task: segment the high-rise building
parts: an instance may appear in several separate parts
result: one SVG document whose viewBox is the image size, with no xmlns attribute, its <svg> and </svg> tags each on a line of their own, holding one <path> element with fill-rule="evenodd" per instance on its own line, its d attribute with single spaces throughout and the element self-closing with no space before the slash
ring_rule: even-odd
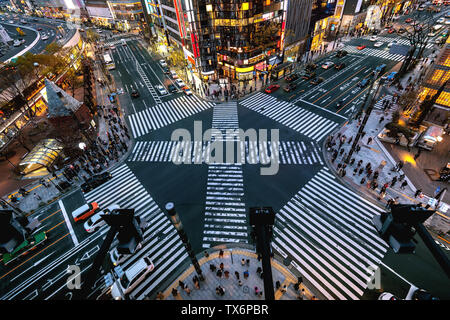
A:
<svg viewBox="0 0 450 320">
<path fill-rule="evenodd" d="M 140 0 L 108 0 L 107 3 L 113 18 L 115 22 L 115 28 L 119 30 L 126 31 L 139 31 L 141 28 L 141 23 L 144 22 L 143 9 L 142 4 Z"/>
</svg>

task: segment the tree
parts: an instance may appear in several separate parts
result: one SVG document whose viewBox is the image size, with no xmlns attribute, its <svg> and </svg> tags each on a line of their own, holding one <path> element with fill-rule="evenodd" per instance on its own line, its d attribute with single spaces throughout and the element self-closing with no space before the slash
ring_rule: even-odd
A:
<svg viewBox="0 0 450 320">
<path fill-rule="evenodd" d="M 92 29 L 88 29 L 86 32 L 86 41 L 90 43 L 97 43 L 100 38 L 99 34 L 98 33 L 93 31 Z"/>
<path fill-rule="evenodd" d="M 426 97 L 418 109 L 411 118 L 411 124 L 416 127 L 419 127 L 428 114 L 429 114 L 437 100 L 440 95 L 445 88 L 449 80 L 446 80 L 432 97 L 429 95 Z"/>
<path fill-rule="evenodd" d="M 62 46 L 56 42 L 52 42 L 46 46 L 45 50 L 48 54 L 53 55 L 59 52 L 62 48 Z"/>
<path fill-rule="evenodd" d="M 417 95 L 418 97 L 419 91 L 417 90 L 412 90 L 406 92 L 399 97 L 397 104 L 401 107 L 403 111 L 407 111 L 412 109 L 417 100 Z"/>
</svg>

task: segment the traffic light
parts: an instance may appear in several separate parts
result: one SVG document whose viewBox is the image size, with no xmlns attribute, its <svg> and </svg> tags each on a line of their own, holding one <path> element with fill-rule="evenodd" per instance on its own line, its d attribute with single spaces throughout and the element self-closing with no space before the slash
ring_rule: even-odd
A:
<svg viewBox="0 0 450 320">
<path fill-rule="evenodd" d="M 384 212 L 379 216 L 374 216 L 373 221 L 376 228 L 380 235 L 391 247 L 395 253 L 413 253 L 416 246 L 414 236 L 416 232 L 416 227 L 430 217 L 435 212 L 432 210 L 428 210 L 418 205 L 408 205 L 401 204 L 397 205 L 391 205 L 391 212 Z"/>
</svg>

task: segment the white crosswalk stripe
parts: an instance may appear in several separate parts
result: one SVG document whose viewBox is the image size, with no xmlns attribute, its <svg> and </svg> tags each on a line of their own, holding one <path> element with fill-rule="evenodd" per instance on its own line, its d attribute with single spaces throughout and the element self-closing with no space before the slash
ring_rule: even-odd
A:
<svg viewBox="0 0 450 320">
<path fill-rule="evenodd" d="M 273 248 L 283 256 L 293 259 L 292 264 L 308 281 L 328 299 L 360 299 L 368 285 L 369 280 L 380 263 L 388 247 L 386 243 L 379 237 L 375 228 L 372 223 L 373 216 L 381 214 L 382 210 L 354 192 L 338 183 L 327 168 L 323 168 L 277 213 L 274 233 Z"/>
<path fill-rule="evenodd" d="M 374 108 L 377 109 L 378 109 L 382 110 L 383 108 L 383 103 L 385 100 L 392 101 L 393 96 L 391 95 L 386 95 L 381 99 L 380 99 L 374 104 Z"/>
<path fill-rule="evenodd" d="M 84 195 L 87 202 L 96 201 L 102 209 L 109 205 L 114 204 L 118 204 L 123 208 L 134 208 L 137 216 L 148 221 L 148 226 L 144 232 L 143 237 L 142 248 L 137 251 L 122 263 L 123 270 L 125 271 L 137 261 L 145 256 L 149 256 L 154 263 L 155 269 L 130 295 L 133 299 L 141 300 L 147 295 L 155 293 L 161 284 L 166 281 L 173 281 L 175 276 L 173 270 L 185 263 L 188 255 L 183 244 L 171 222 L 144 188 L 127 165 L 123 165 L 111 171 L 112 175 L 112 179 L 100 186 Z"/>
<path fill-rule="evenodd" d="M 191 97 L 183 96 L 179 98 L 170 100 L 162 103 L 128 116 L 130 123 L 133 137 L 136 138 L 146 134 L 153 130 L 158 129 L 195 114 L 208 109 L 214 106 L 214 103 L 204 101 L 193 95 Z"/>
<path fill-rule="evenodd" d="M 216 164 L 208 166 L 208 172 L 206 196 L 205 211 L 205 217 L 203 237 L 203 248 L 208 248 L 220 243 L 248 243 L 248 226 L 246 208 L 243 200 L 244 196 L 243 172 L 240 164 L 236 165 Z"/>
<path fill-rule="evenodd" d="M 241 104 L 246 107 L 279 122 L 284 125 L 317 141 L 319 141 L 335 129 L 338 124 L 333 121 L 306 110 L 289 102 L 279 100 L 272 96 L 259 92 L 242 101 Z"/>
<path fill-rule="evenodd" d="M 372 56 L 384 59 L 396 61 L 401 61 L 406 57 L 400 54 L 392 54 L 387 50 L 380 50 L 371 48 L 367 48 L 367 47 L 361 50 L 358 50 L 357 47 L 348 45 L 341 49 L 351 53 L 355 53 L 370 56 Z"/>
<path fill-rule="evenodd" d="M 267 164 L 275 160 L 280 164 L 289 165 L 310 165 L 319 163 L 323 165 L 322 159 L 320 155 L 320 146 L 315 142 L 294 141 L 266 142 L 260 142 L 251 144 L 247 141 L 236 141 L 233 147 L 236 154 L 240 155 L 240 163 L 257 164 Z M 128 160 L 130 162 L 179 162 L 185 159 L 190 161 L 183 161 L 183 163 L 190 163 L 201 164 L 206 162 L 206 156 L 212 142 L 199 142 L 195 141 L 191 142 L 175 141 L 137 141 Z M 272 155 L 273 148 L 278 148 L 279 154 Z M 222 162 L 226 162 L 225 158 Z"/>
<path fill-rule="evenodd" d="M 239 136 L 238 132 L 239 126 L 238 119 L 237 102 L 228 102 L 230 103 L 225 103 L 214 106 L 213 113 L 212 129 L 217 129 L 221 131 L 222 136 L 218 139 L 214 136 L 212 137 L 212 141 L 235 141 L 239 140 Z"/>
<path fill-rule="evenodd" d="M 377 42 L 378 41 L 390 43 L 394 41 L 396 41 L 397 44 L 401 44 L 403 45 L 410 46 L 410 41 L 407 39 L 400 37 L 394 37 L 378 36 Z M 427 49 L 433 48 L 434 44 L 432 43 L 428 43 L 426 46 Z M 371 38 L 371 37 L 369 34 L 368 36 L 365 36 L 362 38 L 367 40 Z"/>
</svg>

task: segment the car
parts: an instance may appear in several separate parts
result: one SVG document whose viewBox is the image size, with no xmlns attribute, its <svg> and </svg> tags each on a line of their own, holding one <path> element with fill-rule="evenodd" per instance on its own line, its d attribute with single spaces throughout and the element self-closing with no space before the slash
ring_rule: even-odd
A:
<svg viewBox="0 0 450 320">
<path fill-rule="evenodd" d="M 378 66 L 377 66 L 375 70 L 375 72 L 379 73 L 380 75 L 386 68 L 386 64 L 382 64 Z"/>
<path fill-rule="evenodd" d="M 344 68 L 345 67 L 345 63 L 339 63 L 335 65 L 335 69 L 338 70 L 340 70 Z"/>
<path fill-rule="evenodd" d="M 85 30 L 81 28 L 80 27 L 79 32 L 85 32 Z"/>
<path fill-rule="evenodd" d="M 298 79 L 299 79 L 299 78 L 298 74 L 294 73 L 292 74 L 291 74 L 285 77 L 285 80 L 289 83 Z"/>
<path fill-rule="evenodd" d="M 131 95 L 132 98 L 138 98 L 140 95 L 138 91 L 136 89 L 132 88 Z"/>
<path fill-rule="evenodd" d="M 397 31 L 393 28 L 389 28 L 388 33 L 391 34 Z"/>
<path fill-rule="evenodd" d="M 20 20 L 20 23 L 25 24 L 27 24 L 27 21 L 25 20 Z"/>
<path fill-rule="evenodd" d="M 78 208 L 72 212 L 72 216 L 75 222 L 77 222 L 88 218 L 99 211 L 100 211 L 99 207 L 97 202 L 93 202 L 86 204 Z"/>
<path fill-rule="evenodd" d="M 126 40 L 125 39 L 121 39 L 121 42 L 122 46 L 127 46 Z"/>
<path fill-rule="evenodd" d="M 387 47 L 390 48 L 393 44 L 397 44 L 398 43 L 397 40 L 394 40 L 388 44 Z"/>
<path fill-rule="evenodd" d="M 122 294 L 127 295 L 141 283 L 145 279 L 148 274 L 154 270 L 154 264 L 148 256 L 139 260 L 134 264 L 132 266 L 128 267 L 119 280 L 115 281 L 111 288 L 111 293 L 112 297 L 116 300 L 120 300 L 122 298 Z"/>
<path fill-rule="evenodd" d="M 97 174 L 90 178 L 86 180 L 86 182 L 81 185 L 81 188 L 84 193 L 88 192 L 92 190 L 102 184 L 111 179 L 112 177 L 111 173 L 107 172 L 105 172 L 101 174 Z"/>
<path fill-rule="evenodd" d="M 183 89 L 184 93 L 188 96 L 192 95 L 192 91 L 187 87 L 184 87 Z"/>
<path fill-rule="evenodd" d="M 396 79 L 398 72 L 392 71 L 394 72 L 389 73 L 387 76 L 384 76 L 383 75 L 382 80 L 390 82 Z"/>
<path fill-rule="evenodd" d="M 319 84 L 324 81 L 324 78 L 320 77 L 317 78 L 312 80 L 311 79 L 310 84 L 316 85 Z"/>
<path fill-rule="evenodd" d="M 289 84 L 282 89 L 285 90 L 283 91 L 290 92 L 296 89 L 296 84 L 292 83 Z"/>
<path fill-rule="evenodd" d="M 37 22 L 40 21 L 36 18 L 34 18 L 33 21 Z"/>
<path fill-rule="evenodd" d="M 175 79 L 175 82 L 177 86 L 181 89 L 185 87 L 186 85 L 182 80 L 178 78 L 179 79 Z"/>
<path fill-rule="evenodd" d="M 422 11 L 425 10 L 426 6 L 427 5 L 423 4 L 419 6 L 418 11 Z"/>
<path fill-rule="evenodd" d="M 317 67 L 317 65 L 313 63 L 310 63 L 306 65 L 305 68 L 307 70 L 315 70 Z"/>
<path fill-rule="evenodd" d="M 362 49 L 366 48 L 366 45 L 361 45 L 356 48 L 359 50 L 364 50 Z"/>
<path fill-rule="evenodd" d="M 430 37 L 432 37 L 436 36 L 436 32 L 432 31 L 433 32 L 429 32 L 427 35 Z"/>
<path fill-rule="evenodd" d="M 116 49 L 116 48 L 112 43 L 109 47 L 111 50 Z"/>
<path fill-rule="evenodd" d="M 302 74 L 301 78 L 305 80 L 309 80 L 314 78 L 316 77 L 316 73 L 314 72 L 304 72 L 306 73 Z"/>
<path fill-rule="evenodd" d="M 44 41 L 48 40 L 50 38 L 46 35 L 44 35 L 44 37 L 43 35 L 41 39 Z"/>
<path fill-rule="evenodd" d="M 343 50 L 339 50 L 336 55 L 337 58 L 340 58 L 345 56 L 349 53 L 347 51 Z"/>
<path fill-rule="evenodd" d="M 167 90 L 161 85 L 156 85 L 155 87 L 158 91 L 160 95 L 163 95 L 168 94 Z"/>
<path fill-rule="evenodd" d="M 99 228 L 106 224 L 107 223 L 103 220 L 102 215 L 106 215 L 111 213 L 113 210 L 120 209 L 120 206 L 117 204 L 113 204 L 102 210 L 98 212 L 91 217 L 84 223 L 84 227 L 87 232 L 90 233 L 97 231 Z"/>
<path fill-rule="evenodd" d="M 393 25 L 387 25 L 386 24 L 385 29 L 389 29 L 393 28 Z"/>
<path fill-rule="evenodd" d="M 177 73 L 176 72 L 171 70 L 170 73 L 169 73 L 172 79 L 177 79 L 178 77 Z"/>
<path fill-rule="evenodd" d="M 130 255 L 131 254 L 122 254 L 118 253 L 118 251 L 117 247 L 116 247 L 109 252 L 111 262 L 114 267 L 115 267 L 123 263 Z M 142 248 L 142 243 L 139 243 L 136 247 L 136 251 Z"/>
<path fill-rule="evenodd" d="M 266 93 L 272 93 L 276 91 L 280 88 L 280 85 L 276 84 L 271 84 L 273 85 L 269 85 L 265 90 Z"/>
<path fill-rule="evenodd" d="M 368 78 L 364 78 L 359 84 L 360 89 L 361 88 L 364 88 L 369 83 L 369 79 Z"/>
<path fill-rule="evenodd" d="M 21 45 L 22 44 L 21 41 L 17 40 L 14 40 L 13 45 L 15 47 L 17 47 Z"/>
<path fill-rule="evenodd" d="M 387 292 L 383 292 L 383 294 L 382 292 L 378 298 L 378 300 L 390 300 L 392 301 L 399 300 L 398 298 L 391 293 Z"/>
<path fill-rule="evenodd" d="M 448 19 L 445 21 L 445 25 L 449 25 L 450 23 L 450 19 Z"/>
<path fill-rule="evenodd" d="M 379 41 L 375 43 L 374 46 L 375 47 L 379 47 L 383 46 L 384 42 Z"/>
<path fill-rule="evenodd" d="M 165 60 L 161 59 L 160 61 L 159 59 L 159 62 L 162 68 L 163 67 L 167 67 L 167 62 L 166 64 Z"/>
<path fill-rule="evenodd" d="M 375 36 L 375 35 L 371 37 L 370 38 L 369 40 L 373 42 L 377 41 L 378 40 L 378 36 Z"/>
<path fill-rule="evenodd" d="M 37 31 L 42 31 L 43 30 L 40 26 L 39 28 L 38 26 Z"/>
<path fill-rule="evenodd" d="M 169 92 L 177 92 L 178 90 L 174 84 L 170 84 L 168 87 Z"/>
<path fill-rule="evenodd" d="M 334 63 L 330 61 L 325 62 L 321 67 L 323 67 L 321 68 L 328 70 L 326 69 L 330 69 L 329 68 L 334 66 Z"/>
<path fill-rule="evenodd" d="M 162 67 L 163 71 L 165 74 L 169 74 L 170 73 L 170 69 L 166 66 L 167 67 Z"/>
<path fill-rule="evenodd" d="M 14 20 L 9 20 L 10 25 L 11 24 L 15 23 Z"/>
<path fill-rule="evenodd" d="M 405 20 L 405 23 L 411 23 L 413 20 L 414 19 L 408 18 Z"/>
<path fill-rule="evenodd" d="M 97 31 L 97 33 L 101 34 L 103 31 L 100 29 L 95 30 Z"/>
<path fill-rule="evenodd" d="M 402 28 L 399 28 L 397 31 L 398 34 L 402 34 L 406 32 L 406 29 Z"/>
<path fill-rule="evenodd" d="M 442 17 L 440 18 L 436 21 L 439 25 L 440 24 L 445 22 L 445 18 L 444 17 Z"/>
<path fill-rule="evenodd" d="M 445 18 L 450 18 L 450 10 L 449 12 L 445 14 Z"/>
</svg>

